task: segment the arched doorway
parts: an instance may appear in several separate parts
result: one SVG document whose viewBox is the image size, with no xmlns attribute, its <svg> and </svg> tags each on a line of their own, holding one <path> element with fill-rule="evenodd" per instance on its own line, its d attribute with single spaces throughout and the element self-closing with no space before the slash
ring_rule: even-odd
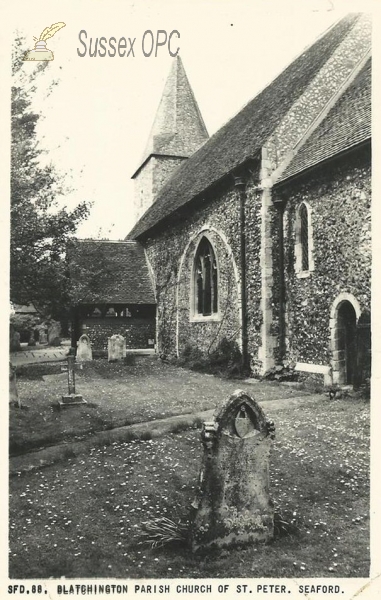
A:
<svg viewBox="0 0 381 600">
<path fill-rule="evenodd" d="M 357 325 L 357 376 L 353 386 L 358 387 L 362 384 L 368 382 L 369 385 L 371 374 L 371 316 L 369 310 L 365 310 L 358 320 Z"/>
<path fill-rule="evenodd" d="M 338 367 L 340 383 L 352 385 L 358 382 L 357 367 L 357 322 L 355 309 L 349 301 L 345 300 L 338 305 L 337 316 L 337 349 Z"/>
</svg>

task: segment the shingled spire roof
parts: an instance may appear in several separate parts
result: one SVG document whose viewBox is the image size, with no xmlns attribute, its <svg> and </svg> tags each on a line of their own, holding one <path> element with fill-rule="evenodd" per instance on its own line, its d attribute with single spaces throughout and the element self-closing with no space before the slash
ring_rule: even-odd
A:
<svg viewBox="0 0 381 600">
<path fill-rule="evenodd" d="M 140 166 L 133 176 L 137 175 L 143 165 L 151 155 L 190 157 L 207 140 L 209 136 L 189 82 L 181 59 L 179 55 L 173 61 L 171 68 L 149 137 Z"/>
</svg>

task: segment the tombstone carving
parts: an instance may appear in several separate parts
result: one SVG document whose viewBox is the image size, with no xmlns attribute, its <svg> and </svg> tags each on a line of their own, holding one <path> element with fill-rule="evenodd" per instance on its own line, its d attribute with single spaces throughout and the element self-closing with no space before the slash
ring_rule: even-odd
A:
<svg viewBox="0 0 381 600">
<path fill-rule="evenodd" d="M 77 347 L 76 360 L 80 362 L 92 361 L 92 350 L 91 343 L 89 338 L 86 334 L 82 334 L 77 343 Z"/>
<path fill-rule="evenodd" d="M 274 524 L 274 510 L 269 494 L 269 461 L 270 449 L 275 433 L 273 422 L 268 421 L 258 403 L 244 392 L 237 390 L 216 414 L 213 421 L 204 423 L 201 436 L 204 452 L 196 501 L 192 505 L 195 510 L 191 528 L 192 551 L 210 547 L 226 547 L 238 544 L 269 540 L 273 536 Z"/>
<path fill-rule="evenodd" d="M 116 334 L 108 338 L 108 361 L 113 362 L 124 359 L 126 356 L 126 339 L 122 335 Z"/>
</svg>

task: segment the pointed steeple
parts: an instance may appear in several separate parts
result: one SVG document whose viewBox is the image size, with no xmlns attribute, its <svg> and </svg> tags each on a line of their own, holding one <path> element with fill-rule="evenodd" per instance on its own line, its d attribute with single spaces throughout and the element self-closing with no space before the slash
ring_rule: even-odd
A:
<svg viewBox="0 0 381 600">
<path fill-rule="evenodd" d="M 136 187 L 136 214 L 137 220 L 153 202 L 155 196 L 177 166 L 202 146 L 209 136 L 185 71 L 181 58 L 177 56 L 173 61 L 144 153 L 139 167 L 132 177 L 135 181 Z"/>
<path fill-rule="evenodd" d="M 189 82 L 181 59 L 179 54 L 173 61 L 164 89 L 163 93 L 149 137 L 143 156 L 143 162 L 152 154 L 158 154 L 172 156 L 188 157 L 192 154 L 207 140 L 209 136 Z"/>
</svg>

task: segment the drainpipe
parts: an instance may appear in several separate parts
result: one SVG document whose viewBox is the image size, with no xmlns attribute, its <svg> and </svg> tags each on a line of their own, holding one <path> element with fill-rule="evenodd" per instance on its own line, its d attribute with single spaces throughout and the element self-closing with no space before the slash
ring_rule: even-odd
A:
<svg viewBox="0 0 381 600">
<path fill-rule="evenodd" d="M 283 223 L 285 202 L 283 199 L 274 203 L 278 211 L 278 243 L 279 247 L 278 252 L 279 287 L 279 361 L 282 363 L 284 359 L 286 350 L 285 345 L 285 315 L 286 293 L 285 287 L 284 264 L 284 238 Z"/>
<path fill-rule="evenodd" d="M 238 191 L 240 202 L 240 251 L 241 283 L 241 302 L 242 324 L 242 366 L 245 371 L 249 371 L 248 343 L 247 322 L 247 301 L 246 278 L 246 234 L 245 215 L 246 193 L 246 183 L 244 178 L 236 176 L 235 178 L 235 187 Z"/>
</svg>

